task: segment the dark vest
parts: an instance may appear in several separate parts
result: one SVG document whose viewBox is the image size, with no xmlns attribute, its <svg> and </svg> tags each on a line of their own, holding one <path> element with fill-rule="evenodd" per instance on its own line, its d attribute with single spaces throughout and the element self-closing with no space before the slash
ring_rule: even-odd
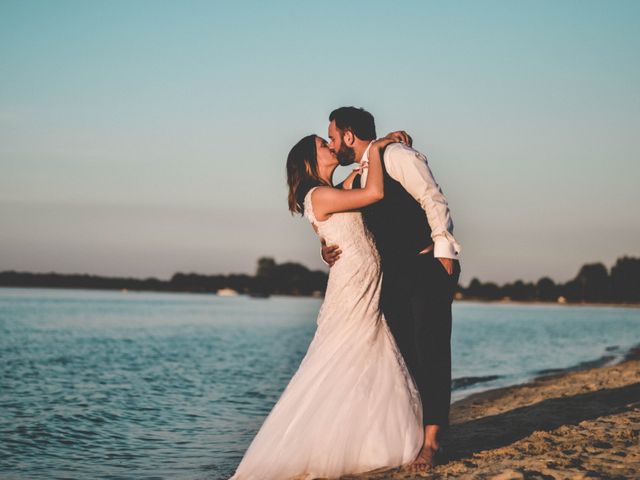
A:
<svg viewBox="0 0 640 480">
<path fill-rule="evenodd" d="M 381 258 L 382 265 L 385 270 L 396 269 L 403 270 L 415 260 L 419 251 L 432 244 L 431 231 L 425 212 L 421 206 L 405 189 L 401 184 L 390 176 L 382 161 L 382 166 L 384 182 L 384 197 L 381 201 L 362 208 L 363 220 L 373 236 Z M 361 188 L 361 179 L 359 175 L 354 178 L 353 188 Z"/>
</svg>

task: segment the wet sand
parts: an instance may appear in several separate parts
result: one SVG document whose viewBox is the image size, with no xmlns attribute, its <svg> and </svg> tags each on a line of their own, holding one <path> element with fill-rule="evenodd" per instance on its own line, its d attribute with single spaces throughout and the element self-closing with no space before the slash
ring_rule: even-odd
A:
<svg viewBox="0 0 640 480">
<path fill-rule="evenodd" d="M 341 478 L 364 480 L 427 478 L 466 479 L 580 479 L 585 478 L 640 479 L 640 348 L 636 347 L 619 364 L 580 371 L 570 371 L 537 378 L 529 383 L 478 393 L 454 403 L 451 410 L 451 426 L 442 443 L 449 453 L 448 462 L 437 466 L 430 472 L 417 475 L 397 470 Z"/>
</svg>

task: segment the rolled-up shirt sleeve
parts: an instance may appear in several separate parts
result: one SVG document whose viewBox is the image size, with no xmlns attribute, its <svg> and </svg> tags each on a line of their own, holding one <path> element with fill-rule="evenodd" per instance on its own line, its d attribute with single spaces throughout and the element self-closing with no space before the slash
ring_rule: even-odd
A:
<svg viewBox="0 0 640 480">
<path fill-rule="evenodd" d="M 403 144 L 395 143 L 387 147 L 384 154 L 384 161 L 386 169 L 390 176 L 401 184 L 407 191 L 421 206 L 425 212 L 431 231 L 431 236 L 434 243 L 434 257 L 457 259 L 462 247 L 455 239 L 453 235 L 453 223 L 450 213 L 447 200 L 433 176 L 425 155 Z"/>
</svg>

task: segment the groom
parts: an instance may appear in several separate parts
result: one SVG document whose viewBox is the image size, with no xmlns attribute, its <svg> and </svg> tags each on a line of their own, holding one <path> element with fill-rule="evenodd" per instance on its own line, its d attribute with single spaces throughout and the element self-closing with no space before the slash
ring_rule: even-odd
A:
<svg viewBox="0 0 640 480">
<path fill-rule="evenodd" d="M 458 257 L 460 246 L 452 235 L 453 226 L 446 198 L 435 180 L 423 154 L 404 144 L 395 143 L 389 145 L 383 153 L 384 199 L 363 209 L 363 219 L 374 238 L 380 255 L 383 274 L 381 301 L 385 317 L 421 394 L 425 432 L 423 448 L 413 464 L 414 469 L 434 467 L 440 452 L 440 432 L 448 427 L 451 392 L 451 349 L 450 345 L 452 318 L 451 306 L 460 271 Z M 372 141 L 376 139 L 375 123 L 372 114 L 360 108 L 342 107 L 331 112 L 328 132 L 329 146 L 336 155 L 341 165 L 360 164 L 360 172 L 350 184 L 343 184 L 343 188 L 363 188 L 367 178 L 368 151 Z M 331 266 L 339 257 L 339 245 L 326 245 L 323 240 L 322 257 Z"/>
</svg>

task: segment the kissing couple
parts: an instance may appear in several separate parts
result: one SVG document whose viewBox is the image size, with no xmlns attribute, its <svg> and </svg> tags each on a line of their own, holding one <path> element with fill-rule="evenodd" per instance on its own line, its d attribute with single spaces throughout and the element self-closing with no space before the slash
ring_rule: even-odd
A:
<svg viewBox="0 0 640 480">
<path fill-rule="evenodd" d="M 329 114 L 328 142 L 316 134 L 304 137 L 291 149 L 286 163 L 289 211 L 305 216 L 321 239 L 323 260 L 331 266 L 325 297 L 318 315 L 316 332 L 301 363 L 245 453 L 231 480 L 271 480 L 328 478 L 402 466 L 413 472 L 426 471 L 445 460 L 440 437 L 448 429 L 451 394 L 451 307 L 460 272 L 458 257 L 460 246 L 452 235 L 453 227 L 447 200 L 432 174 L 425 155 L 412 148 L 412 139 L 404 132 L 395 132 L 377 140 L 374 117 L 362 108 L 342 107 Z M 360 164 L 341 184 L 333 186 L 332 177 L 337 165 Z"/>
</svg>

